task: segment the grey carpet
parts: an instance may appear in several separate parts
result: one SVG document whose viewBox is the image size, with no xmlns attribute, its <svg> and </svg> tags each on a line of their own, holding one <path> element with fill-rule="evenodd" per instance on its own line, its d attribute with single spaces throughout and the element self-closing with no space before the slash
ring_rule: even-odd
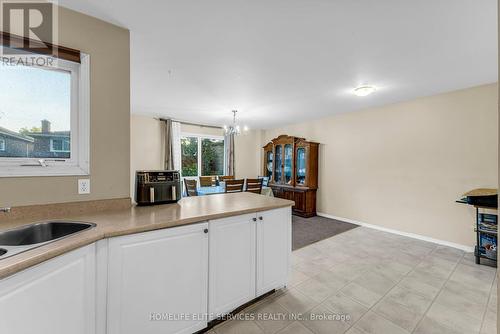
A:
<svg viewBox="0 0 500 334">
<path fill-rule="evenodd" d="M 292 249 L 295 250 L 304 247 L 308 245 L 344 232 L 359 226 L 336 220 L 318 216 L 310 218 L 304 218 L 293 215 L 292 218 Z"/>
</svg>

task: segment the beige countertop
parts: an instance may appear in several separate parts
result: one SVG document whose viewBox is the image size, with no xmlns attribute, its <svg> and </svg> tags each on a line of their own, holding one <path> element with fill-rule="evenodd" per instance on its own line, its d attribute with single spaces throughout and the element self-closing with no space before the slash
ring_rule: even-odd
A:
<svg viewBox="0 0 500 334">
<path fill-rule="evenodd" d="M 293 206 L 292 201 L 243 192 L 245 193 L 221 194 L 184 198 L 175 204 L 140 207 L 135 206 L 125 209 L 113 210 L 65 217 L 64 220 L 80 221 L 96 223 L 96 227 L 77 234 L 4 259 L 0 259 L 0 279 L 75 249 L 92 243 L 101 239 L 142 232 L 178 226 L 226 217 L 284 207 Z M 0 223 L 0 231 L 32 223 L 33 221 L 18 220 L 13 222 Z"/>
</svg>

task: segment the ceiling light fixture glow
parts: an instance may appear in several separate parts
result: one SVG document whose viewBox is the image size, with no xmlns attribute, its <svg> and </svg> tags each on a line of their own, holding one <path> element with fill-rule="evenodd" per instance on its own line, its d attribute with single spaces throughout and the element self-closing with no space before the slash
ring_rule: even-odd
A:
<svg viewBox="0 0 500 334">
<path fill-rule="evenodd" d="M 363 85 L 354 89 L 354 92 L 353 90 L 354 95 L 361 97 L 367 96 L 375 92 L 378 89 L 374 86 L 368 85 Z"/>
<path fill-rule="evenodd" d="M 240 125 L 236 122 L 236 116 L 237 110 L 234 110 L 232 111 L 233 115 L 233 124 L 228 126 L 226 125 L 223 126 L 225 134 L 228 135 L 239 135 L 242 133 Z M 248 131 L 248 127 L 246 126 L 244 126 L 243 131 L 246 132 Z"/>
</svg>

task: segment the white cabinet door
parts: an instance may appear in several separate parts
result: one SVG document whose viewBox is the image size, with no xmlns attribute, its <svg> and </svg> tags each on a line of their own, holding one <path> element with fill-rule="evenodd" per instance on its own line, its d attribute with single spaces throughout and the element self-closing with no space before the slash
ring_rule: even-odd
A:
<svg viewBox="0 0 500 334">
<path fill-rule="evenodd" d="M 1 280 L 0 281 L 0 333 L 17 334 L 91 334 L 95 332 L 95 245 L 89 245 L 45 262 Z"/>
<path fill-rule="evenodd" d="M 212 317 L 228 313 L 238 307 L 255 298 L 255 249 L 256 245 L 255 236 L 255 214 L 248 214 L 244 215 L 210 221 L 209 242 L 209 313 Z"/>
<path fill-rule="evenodd" d="M 207 323 L 205 316 L 207 312 L 208 234 L 203 231 L 209 227 L 207 223 L 190 225 L 109 239 L 108 266 L 108 334 L 149 334 L 192 333 L 204 328 Z M 182 319 L 183 315 L 190 317 Z"/>
<path fill-rule="evenodd" d="M 281 208 L 273 210 L 257 213 L 257 285 L 256 289 L 258 297 L 259 296 L 274 289 L 285 287 L 287 283 L 291 250 L 291 208 Z"/>
</svg>

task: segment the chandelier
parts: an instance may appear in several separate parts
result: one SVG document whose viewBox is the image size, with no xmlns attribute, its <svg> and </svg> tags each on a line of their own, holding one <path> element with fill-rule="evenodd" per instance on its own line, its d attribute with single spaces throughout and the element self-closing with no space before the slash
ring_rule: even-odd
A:
<svg viewBox="0 0 500 334">
<path fill-rule="evenodd" d="M 241 133 L 241 128 L 239 124 L 237 124 L 236 120 L 236 116 L 237 110 L 234 110 L 232 111 L 233 115 L 233 122 L 230 126 L 224 125 L 224 128 L 223 126 L 226 135 L 240 135 Z M 245 126 L 244 125 L 243 131 L 247 131 L 249 129 Z"/>
</svg>

